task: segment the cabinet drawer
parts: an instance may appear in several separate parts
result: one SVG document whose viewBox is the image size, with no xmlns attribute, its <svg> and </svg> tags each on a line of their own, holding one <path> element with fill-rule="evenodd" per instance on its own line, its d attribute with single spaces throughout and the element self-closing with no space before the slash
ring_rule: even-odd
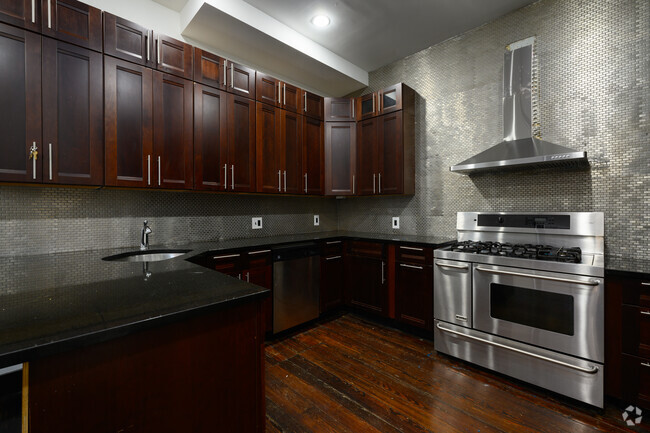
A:
<svg viewBox="0 0 650 433">
<path fill-rule="evenodd" d="M 247 267 L 251 268 L 255 268 L 270 265 L 272 264 L 272 259 L 271 250 L 267 248 L 261 248 L 246 252 L 245 258 L 247 262 Z"/>
<path fill-rule="evenodd" d="M 207 257 L 206 263 L 207 267 L 229 275 L 236 276 L 241 273 L 242 265 L 243 262 L 241 253 L 223 252 L 224 253 L 212 254 Z"/>
<path fill-rule="evenodd" d="M 348 251 L 350 255 L 361 257 L 374 258 L 379 259 L 383 258 L 384 254 L 384 244 L 364 241 L 351 241 L 348 245 Z"/>
<path fill-rule="evenodd" d="M 421 247 L 406 245 L 399 245 L 396 250 L 396 262 L 413 263 L 431 266 L 433 265 L 433 249 L 428 247 Z"/>
<path fill-rule="evenodd" d="M 624 353 L 650 358 L 650 308 L 627 305 L 622 305 L 622 348 Z"/>
<path fill-rule="evenodd" d="M 322 253 L 324 256 L 339 255 L 343 253 L 343 240 L 331 240 L 323 242 L 322 249 Z"/>
<path fill-rule="evenodd" d="M 624 354 L 622 357 L 622 398 L 625 403 L 633 403 L 647 409 L 650 408 L 650 359 L 637 357 Z"/>
<path fill-rule="evenodd" d="M 644 279 L 637 279 L 630 278 L 626 279 L 622 279 L 623 285 L 623 304 L 636 305 L 642 307 L 650 308 L 650 278 Z"/>
</svg>

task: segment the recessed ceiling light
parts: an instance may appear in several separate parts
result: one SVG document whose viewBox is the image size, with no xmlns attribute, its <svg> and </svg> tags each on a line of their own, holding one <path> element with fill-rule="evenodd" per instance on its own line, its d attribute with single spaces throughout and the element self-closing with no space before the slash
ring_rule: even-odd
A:
<svg viewBox="0 0 650 433">
<path fill-rule="evenodd" d="M 312 24 L 317 27 L 325 27 L 329 25 L 330 23 L 330 19 L 328 16 L 324 15 L 315 15 L 311 20 Z"/>
</svg>

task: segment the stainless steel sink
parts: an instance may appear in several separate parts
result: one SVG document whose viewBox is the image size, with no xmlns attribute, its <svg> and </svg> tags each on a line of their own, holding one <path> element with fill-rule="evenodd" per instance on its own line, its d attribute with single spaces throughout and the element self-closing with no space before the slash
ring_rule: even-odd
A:
<svg viewBox="0 0 650 433">
<path fill-rule="evenodd" d="M 153 250 L 136 251 L 128 252 L 102 258 L 102 260 L 108 261 L 145 262 L 151 262 L 168 260 L 185 254 L 191 251 L 186 249 L 151 249 Z"/>
</svg>

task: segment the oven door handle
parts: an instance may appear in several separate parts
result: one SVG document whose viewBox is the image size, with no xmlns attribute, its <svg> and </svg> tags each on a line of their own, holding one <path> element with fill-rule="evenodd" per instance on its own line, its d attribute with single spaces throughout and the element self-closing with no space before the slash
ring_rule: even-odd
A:
<svg viewBox="0 0 650 433">
<path fill-rule="evenodd" d="M 596 366 L 584 367 L 565 362 L 555 359 L 523 350 L 503 344 L 467 334 L 443 327 L 439 322 L 435 326 L 442 331 L 453 334 L 483 343 L 501 348 L 525 355 L 538 359 L 559 365 L 582 372 L 589 374 L 594 374 L 598 372 L 599 368 Z"/>
<path fill-rule="evenodd" d="M 436 266 L 443 267 L 453 268 L 458 269 L 462 269 L 466 270 L 469 269 L 469 265 L 459 265 L 443 263 L 435 262 Z"/>
<path fill-rule="evenodd" d="M 593 280 L 585 281 L 551 276 L 530 274 L 517 272 L 507 271 L 488 268 L 477 266 L 476 269 L 480 271 L 498 274 L 525 277 L 536 279 L 548 280 L 553 281 L 584 285 L 595 286 L 599 285 L 602 282 L 599 280 Z"/>
</svg>

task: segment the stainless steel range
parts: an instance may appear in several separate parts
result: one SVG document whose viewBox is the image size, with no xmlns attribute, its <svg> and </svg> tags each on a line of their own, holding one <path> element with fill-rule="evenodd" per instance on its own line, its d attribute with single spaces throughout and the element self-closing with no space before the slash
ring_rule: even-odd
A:
<svg viewBox="0 0 650 433">
<path fill-rule="evenodd" d="M 599 407 L 603 407 L 604 357 L 604 222 L 603 213 L 490 213 L 460 212 L 457 217 L 457 241 L 454 245 L 434 251 L 434 292 L 435 348 L 439 351 Z"/>
</svg>

